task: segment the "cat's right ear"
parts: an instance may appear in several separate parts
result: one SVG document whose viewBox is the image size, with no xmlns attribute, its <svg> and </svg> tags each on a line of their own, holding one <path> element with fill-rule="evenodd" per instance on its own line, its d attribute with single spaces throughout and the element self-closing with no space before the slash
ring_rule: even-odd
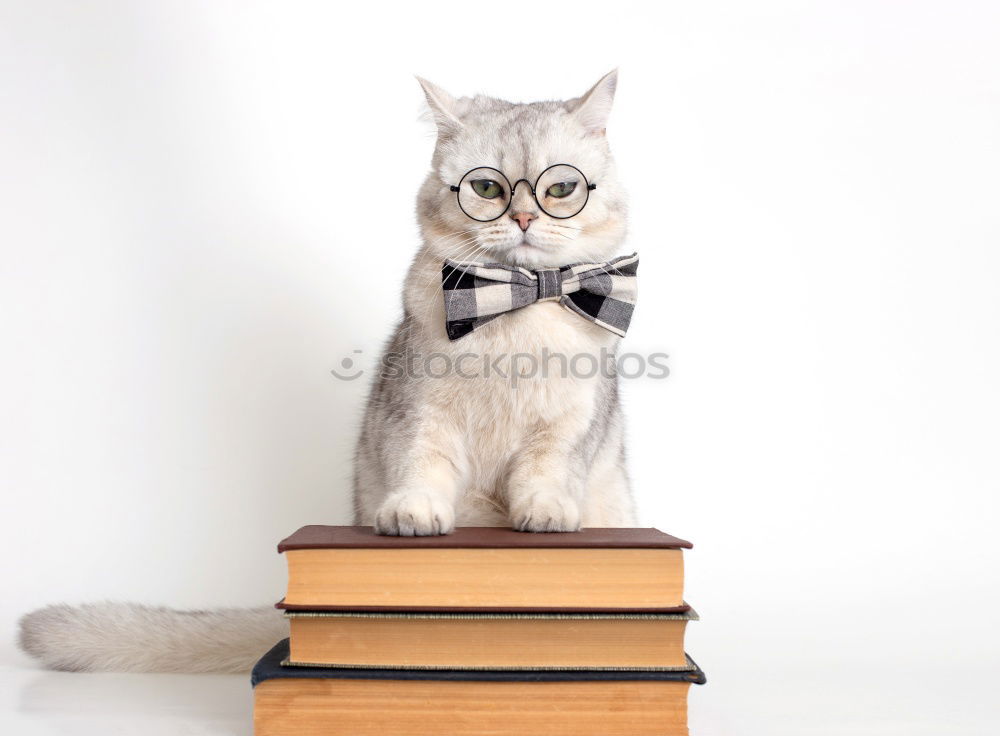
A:
<svg viewBox="0 0 1000 736">
<path fill-rule="evenodd" d="M 589 133 L 603 136 L 611 110 L 617 85 L 618 70 L 614 69 L 603 77 L 586 93 L 580 98 L 570 102 L 570 107 Z"/>
<path fill-rule="evenodd" d="M 435 123 L 440 137 L 446 137 L 453 134 L 463 127 L 457 113 L 458 104 L 454 98 L 444 90 L 436 85 L 418 76 L 416 78 L 422 88 Z"/>
</svg>

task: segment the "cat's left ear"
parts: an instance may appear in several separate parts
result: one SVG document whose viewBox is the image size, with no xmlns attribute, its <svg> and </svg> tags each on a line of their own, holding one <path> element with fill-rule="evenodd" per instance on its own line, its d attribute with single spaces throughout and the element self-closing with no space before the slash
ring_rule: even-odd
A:
<svg viewBox="0 0 1000 736">
<path fill-rule="evenodd" d="M 617 83 L 618 71 L 616 68 L 604 76 L 586 93 L 578 99 L 571 101 L 570 108 L 590 134 L 604 135 L 606 126 L 611 110 Z"/>
</svg>

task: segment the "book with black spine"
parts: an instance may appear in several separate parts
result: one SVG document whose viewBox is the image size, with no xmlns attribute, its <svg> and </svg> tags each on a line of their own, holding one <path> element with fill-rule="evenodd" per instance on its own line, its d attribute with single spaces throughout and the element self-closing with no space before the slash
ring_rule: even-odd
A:
<svg viewBox="0 0 1000 736">
<path fill-rule="evenodd" d="M 484 733 L 565 736 L 687 736 L 687 695 L 690 684 L 704 684 L 706 677 L 693 661 L 690 671 L 427 670 L 423 669 L 310 668 L 282 666 L 289 653 L 287 638 L 270 650 L 253 669 L 255 736 L 413 736 L 436 732 L 457 736 L 480 736 Z"/>
</svg>

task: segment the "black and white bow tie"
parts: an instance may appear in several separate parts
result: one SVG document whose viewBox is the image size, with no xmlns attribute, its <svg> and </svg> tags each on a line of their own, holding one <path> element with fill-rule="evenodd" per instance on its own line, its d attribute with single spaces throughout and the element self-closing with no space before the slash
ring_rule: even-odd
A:
<svg viewBox="0 0 1000 736">
<path fill-rule="evenodd" d="M 447 335 L 452 340 L 456 340 L 502 314 L 542 301 L 558 300 L 560 304 L 584 318 L 620 336 L 624 336 L 629 325 L 637 295 L 637 253 L 600 264 L 585 263 L 535 271 L 494 263 L 484 264 L 446 260 L 442 273 Z"/>
</svg>

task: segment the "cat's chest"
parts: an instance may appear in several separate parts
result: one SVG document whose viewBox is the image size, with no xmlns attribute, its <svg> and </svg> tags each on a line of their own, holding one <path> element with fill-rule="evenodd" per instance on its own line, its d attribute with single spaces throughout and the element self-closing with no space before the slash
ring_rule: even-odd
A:
<svg viewBox="0 0 1000 736">
<path fill-rule="evenodd" d="M 464 350 L 474 350 L 484 353 L 528 354 L 539 358 L 555 356 L 561 358 L 572 359 L 576 356 L 598 355 L 603 350 L 613 350 L 618 340 L 616 336 L 573 313 L 555 301 L 534 304 L 498 317 L 469 335 L 454 342 L 453 347 Z M 584 356 L 576 359 L 582 361 Z"/>
<path fill-rule="evenodd" d="M 478 433 L 484 424 L 492 428 L 490 432 L 521 431 L 569 412 L 589 417 L 601 383 L 608 380 L 608 361 L 612 361 L 618 337 L 553 302 L 532 305 L 500 316 L 471 333 L 443 346 L 453 369 L 450 381 L 432 388 L 437 398 L 448 402 L 451 411 L 460 414 L 471 432 Z"/>
</svg>

